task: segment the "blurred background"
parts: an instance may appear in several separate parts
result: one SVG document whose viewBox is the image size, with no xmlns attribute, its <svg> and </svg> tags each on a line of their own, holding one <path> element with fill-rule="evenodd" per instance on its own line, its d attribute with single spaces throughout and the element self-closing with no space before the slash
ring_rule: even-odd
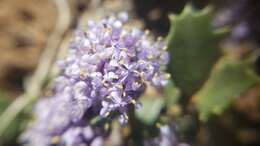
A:
<svg viewBox="0 0 260 146">
<path fill-rule="evenodd" d="M 241 58 L 246 57 L 250 52 L 254 52 L 254 69 L 259 75 L 260 71 L 260 61 L 259 57 L 260 45 L 260 0 L 161 0 L 68 0 L 71 15 L 68 26 L 61 36 L 58 45 L 63 44 L 73 30 L 78 26 L 80 21 L 85 21 L 82 17 L 86 15 L 88 17 L 101 14 L 100 9 L 107 9 L 108 11 L 119 10 L 129 10 L 133 18 L 153 33 L 158 36 L 167 36 L 170 28 L 169 14 L 179 14 L 187 3 L 191 3 L 194 9 L 201 9 L 209 5 L 213 7 L 213 15 L 212 24 L 216 29 L 225 26 L 230 27 L 230 33 L 221 40 L 221 45 L 224 50 Z M 37 66 L 41 54 L 48 45 L 50 37 L 54 30 L 59 13 L 53 0 L 0 0 L 0 100 L 13 100 L 25 91 L 25 82 L 29 76 L 33 73 Z M 196 130 L 190 132 L 192 142 L 196 146 L 260 146 L 260 85 L 257 85 L 248 91 L 235 101 L 233 102 L 231 107 L 220 116 L 214 116 L 207 122 L 195 127 Z M 62 46 L 56 45 L 57 48 Z"/>
</svg>

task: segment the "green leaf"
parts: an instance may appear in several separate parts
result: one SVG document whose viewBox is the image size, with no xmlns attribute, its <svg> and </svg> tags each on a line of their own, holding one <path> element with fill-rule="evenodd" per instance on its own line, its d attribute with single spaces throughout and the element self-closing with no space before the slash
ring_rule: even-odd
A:
<svg viewBox="0 0 260 146">
<path fill-rule="evenodd" d="M 207 81 L 203 87 L 195 96 L 196 102 L 196 106 L 199 111 L 201 121 L 202 120 L 207 120 L 212 113 L 216 114 L 220 114 L 227 108 L 231 105 L 232 101 L 238 97 L 242 93 L 246 91 L 247 89 L 260 82 L 259 78 L 252 68 L 251 64 L 247 62 L 230 57 L 223 57 L 216 65 L 213 70 L 208 81 Z"/>
<path fill-rule="evenodd" d="M 3 94 L 0 93 L 0 115 L 4 110 L 10 103 L 10 101 L 6 99 L 3 95 Z"/>
<path fill-rule="evenodd" d="M 166 87 L 165 86 L 163 90 L 163 94 L 164 96 L 166 101 L 166 105 L 167 107 L 171 107 L 173 105 L 177 104 L 177 102 L 179 99 L 181 95 L 180 90 L 173 84 L 174 83 L 170 81 Z"/>
<path fill-rule="evenodd" d="M 225 29 L 214 30 L 214 29 L 211 23 L 212 17 L 212 10 L 208 7 L 202 10 L 193 10 L 191 6 L 188 4 L 180 15 L 170 15 L 171 27 L 167 38 L 169 43 L 168 48 L 171 56 L 171 60 L 169 64 L 168 69 L 172 76 L 175 84 L 181 89 L 182 93 L 186 96 L 190 96 L 202 86 L 204 81 L 208 78 L 209 73 L 216 61 L 219 57 L 221 51 L 218 46 L 219 41 L 222 37 Z"/>
<path fill-rule="evenodd" d="M 0 89 L 0 114 L 2 114 L 2 113 L 7 107 L 11 102 L 12 101 L 8 99 L 5 92 Z"/>
<path fill-rule="evenodd" d="M 141 109 L 137 109 L 135 112 L 137 118 L 144 123 L 148 125 L 150 125 L 154 124 L 158 117 L 159 117 L 161 110 L 164 106 L 164 99 L 161 97 L 156 97 L 144 96 L 140 98 L 140 100 L 142 104 L 143 105 Z"/>
<path fill-rule="evenodd" d="M 10 126 L 8 128 L 5 132 L 0 139 L 0 145 L 15 145 L 17 141 L 16 140 L 19 134 L 22 130 L 22 125 L 23 127 L 26 121 L 27 123 L 28 116 L 27 116 L 23 113 L 22 113 L 18 115 L 15 120 L 11 122 Z M 8 106 L 12 101 L 5 96 L 6 95 L 0 92 L 0 114 L 4 113 L 3 112 Z"/>
</svg>

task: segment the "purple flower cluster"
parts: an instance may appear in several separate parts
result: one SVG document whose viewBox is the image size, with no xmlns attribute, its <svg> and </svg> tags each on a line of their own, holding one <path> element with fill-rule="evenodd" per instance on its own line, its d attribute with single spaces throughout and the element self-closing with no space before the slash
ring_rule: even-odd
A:
<svg viewBox="0 0 260 146">
<path fill-rule="evenodd" d="M 121 13 L 117 16 L 111 16 L 102 20 L 101 22 L 97 23 L 93 21 L 88 21 L 88 31 L 83 31 L 81 30 L 76 32 L 76 35 L 71 45 L 68 57 L 64 60 L 60 61 L 59 64 L 63 72 L 57 80 L 57 92 L 63 92 L 67 90 L 71 99 L 86 103 L 89 107 L 93 105 L 101 104 L 100 115 L 104 117 L 108 116 L 110 112 L 115 111 L 122 113 L 120 116 L 121 121 L 126 121 L 127 117 L 125 113 L 129 104 L 134 104 L 138 106 L 138 102 L 136 100 L 144 91 L 146 83 L 148 83 L 156 87 L 163 87 L 167 82 L 167 74 L 164 73 L 164 68 L 169 59 L 169 54 L 167 53 L 165 44 L 162 40 L 154 41 L 149 37 L 148 34 L 136 28 L 127 28 L 124 24 L 128 17 L 126 13 Z M 81 119 L 77 114 L 76 118 Z"/>
<path fill-rule="evenodd" d="M 229 38 L 228 36 L 228 41 L 232 41 L 231 42 L 236 44 L 240 44 L 246 41 L 247 42 L 260 43 L 259 35 L 260 33 L 260 19 L 258 19 L 260 14 L 260 4 L 258 0 L 230 0 L 228 1 L 224 1 L 224 7 L 217 12 L 213 22 L 214 25 L 218 27 L 228 26 L 231 27 L 230 34 Z"/>
<path fill-rule="evenodd" d="M 154 86 L 159 88 L 167 84 L 168 74 L 165 73 L 165 65 L 168 63 L 169 55 L 166 50 L 165 44 L 160 38 L 156 41 L 149 37 L 148 33 L 144 32 L 139 29 L 130 27 L 125 24 L 129 16 L 125 13 L 120 13 L 103 19 L 99 22 L 89 21 L 88 23 L 87 30 L 77 30 L 74 38 L 71 43 L 68 55 L 64 60 L 60 60 L 58 64 L 61 70 L 60 75 L 55 79 L 54 96 L 39 101 L 35 109 L 36 119 L 32 126 L 27 130 L 23 136 L 23 140 L 33 145 L 37 142 L 41 141 L 41 146 L 47 146 L 51 145 L 53 141 L 62 146 L 80 146 L 81 143 L 89 144 L 84 136 L 86 127 L 76 127 L 82 123 L 86 124 L 95 116 L 99 115 L 104 118 L 108 116 L 111 112 L 119 114 L 119 121 L 124 124 L 128 118 L 126 112 L 130 104 L 134 104 L 139 108 L 140 104 L 137 100 L 139 96 L 143 93 L 147 84 Z M 100 143 L 102 136 L 96 136 L 99 140 L 91 140 L 96 143 Z M 92 133 L 98 133 L 95 129 Z M 68 137 L 74 137 L 72 141 Z"/>
<path fill-rule="evenodd" d="M 74 116 L 73 111 L 75 107 L 75 103 L 71 102 L 66 102 L 68 101 L 62 99 L 62 96 L 58 97 L 50 97 L 41 99 L 36 105 L 34 111 L 37 118 L 32 124 L 29 129 L 24 132 L 21 137 L 21 141 L 24 145 L 33 146 L 50 146 L 54 145 L 67 146 L 102 146 L 103 140 L 109 133 L 109 129 L 105 129 L 104 127 L 99 127 L 91 125 L 87 119 L 80 121 L 76 122 L 70 117 Z"/>
<path fill-rule="evenodd" d="M 102 130 L 99 129 L 93 129 L 91 126 L 88 126 L 84 127 L 71 127 L 62 135 L 61 140 L 61 145 L 64 146 L 103 146 L 104 144 L 104 140 L 102 136 Z M 95 130 L 96 133 L 94 133 L 94 130 Z M 101 131 L 98 131 L 99 130 Z"/>
</svg>

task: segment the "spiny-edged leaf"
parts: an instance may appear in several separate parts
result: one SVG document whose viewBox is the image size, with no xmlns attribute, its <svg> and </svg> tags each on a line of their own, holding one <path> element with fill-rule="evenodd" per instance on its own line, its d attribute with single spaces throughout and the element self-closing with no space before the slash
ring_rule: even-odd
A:
<svg viewBox="0 0 260 146">
<path fill-rule="evenodd" d="M 224 29 L 218 30 L 214 30 L 214 29 L 211 23 L 212 16 L 210 7 L 208 7 L 202 10 L 193 10 L 191 6 L 188 4 L 180 15 L 170 15 L 171 27 L 170 31 L 167 38 L 169 43 L 168 48 L 171 56 L 171 60 L 169 64 L 168 69 L 171 74 L 173 78 L 174 82 L 180 88 L 182 92 L 185 96 L 189 96 L 196 91 L 201 87 L 203 83 L 207 78 L 213 65 L 218 58 L 220 54 L 220 50 L 218 47 L 218 43 L 221 37 L 219 36 L 223 36 Z"/>
<path fill-rule="evenodd" d="M 260 82 L 260 80 L 252 68 L 251 64 L 247 62 L 231 57 L 223 57 L 216 65 L 213 70 L 208 80 L 198 93 L 195 96 L 195 100 L 196 106 L 199 112 L 201 120 L 207 120 L 212 113 L 219 114 L 223 112 L 227 108 L 231 105 L 232 101 L 242 93 L 246 91 L 247 89 Z"/>
<path fill-rule="evenodd" d="M 158 118 L 160 114 L 161 110 L 164 106 L 165 103 L 163 98 L 161 97 L 156 97 L 144 96 L 142 97 L 141 97 L 140 101 L 142 104 L 143 105 L 141 109 L 138 109 L 135 111 L 137 118 L 145 124 L 150 125 L 154 124 L 154 123 Z"/>
<path fill-rule="evenodd" d="M 169 81 L 168 85 L 163 89 L 163 93 L 166 101 L 166 106 L 169 107 L 173 105 L 177 104 L 177 102 L 181 95 L 180 90 L 174 85 L 172 81 Z"/>
</svg>

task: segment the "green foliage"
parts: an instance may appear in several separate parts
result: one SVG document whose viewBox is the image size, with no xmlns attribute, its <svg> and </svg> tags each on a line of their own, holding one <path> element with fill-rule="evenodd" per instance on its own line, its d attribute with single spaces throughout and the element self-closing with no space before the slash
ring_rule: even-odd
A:
<svg viewBox="0 0 260 146">
<path fill-rule="evenodd" d="M 15 120 L 11 122 L 9 127 L 8 128 L 2 136 L 1 138 L 0 136 L 0 145 L 15 145 L 17 141 L 18 140 L 16 140 L 23 128 L 22 128 L 25 124 L 27 118 L 26 114 L 22 113 L 18 115 Z M 5 110 L 12 101 L 8 99 L 5 95 L 0 92 L 0 115 Z"/>
<path fill-rule="evenodd" d="M 179 89 L 173 84 L 174 83 L 170 81 L 167 86 L 163 89 L 163 94 L 166 101 L 165 100 L 167 108 L 171 107 L 173 105 L 177 104 L 177 102 L 179 99 L 181 95 L 181 93 Z"/>
<path fill-rule="evenodd" d="M 9 105 L 10 101 L 6 99 L 5 95 L 3 95 L 5 94 L 0 91 L 0 115 L 4 109 Z"/>
<path fill-rule="evenodd" d="M 13 139 L 14 137 L 12 136 L 15 136 L 15 134 L 14 130 L 17 128 L 15 124 L 13 127 L 12 125 L 11 129 L 10 127 L 3 137 L 0 138 L 0 145 L 4 143 L 6 141 L 10 141 L 12 137 Z M 6 98 L 4 93 L 0 92 L 0 114 L 2 114 L 2 113 L 7 107 L 11 102 L 11 101 Z"/>
<path fill-rule="evenodd" d="M 137 118 L 141 121 L 147 125 L 152 125 L 156 121 L 160 114 L 162 108 L 164 107 L 165 103 L 164 99 L 161 97 L 151 97 L 144 96 L 140 98 L 140 100 L 143 106 L 142 107 L 142 108 L 135 111 L 136 115 Z"/>
<path fill-rule="evenodd" d="M 238 97 L 242 93 L 246 91 L 246 90 L 257 83 L 259 83 L 260 79 L 256 74 L 252 68 L 251 64 L 231 57 L 223 57 L 214 68 L 208 80 L 203 87 L 195 96 L 196 101 L 196 105 L 199 111 L 201 121 L 202 120 L 207 120 L 212 113 L 217 114 L 222 113 L 225 109 L 229 107 L 233 100 Z"/>
<path fill-rule="evenodd" d="M 176 84 L 181 90 L 184 96 L 190 96 L 201 87 L 203 83 L 208 77 L 210 71 L 218 58 L 219 58 L 220 52 L 218 45 L 220 38 L 223 34 L 223 29 L 215 31 L 211 23 L 212 15 L 212 10 L 208 7 L 202 10 L 197 11 L 192 9 L 191 5 L 187 5 L 183 11 L 180 15 L 170 15 L 171 28 L 168 37 L 169 45 L 168 43 L 168 48 L 171 56 L 171 60 L 169 64 L 168 69 L 172 76 Z"/>
</svg>

